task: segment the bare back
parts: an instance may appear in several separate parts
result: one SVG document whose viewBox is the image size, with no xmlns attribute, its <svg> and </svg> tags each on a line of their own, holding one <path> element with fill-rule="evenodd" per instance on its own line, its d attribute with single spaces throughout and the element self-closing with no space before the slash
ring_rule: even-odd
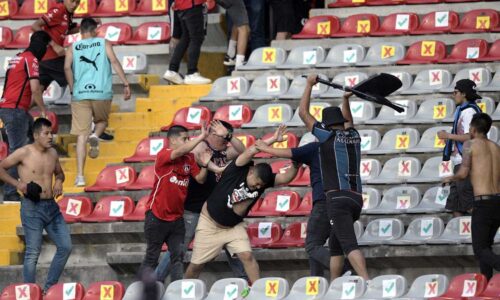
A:
<svg viewBox="0 0 500 300">
<path fill-rule="evenodd" d="M 475 139 L 471 140 L 471 165 L 470 176 L 475 196 L 500 194 L 500 147 L 496 144 L 485 138 L 483 139 Z"/>
<path fill-rule="evenodd" d="M 19 176 L 22 181 L 28 183 L 32 181 L 36 183 L 42 187 L 42 192 L 40 195 L 41 198 L 46 199 L 53 198 L 52 183 L 54 174 L 56 170 L 56 167 L 60 168 L 58 155 L 55 149 L 51 148 L 45 151 L 41 151 L 33 145 L 26 145 L 20 149 L 22 152 L 22 157 L 17 167 Z"/>
</svg>

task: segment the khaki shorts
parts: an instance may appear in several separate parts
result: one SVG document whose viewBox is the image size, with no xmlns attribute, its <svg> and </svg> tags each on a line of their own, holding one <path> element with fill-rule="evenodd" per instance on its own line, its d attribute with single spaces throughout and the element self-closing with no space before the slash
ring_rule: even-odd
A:
<svg viewBox="0 0 500 300">
<path fill-rule="evenodd" d="M 71 104 L 72 117 L 71 132 L 69 132 L 73 135 L 90 135 L 91 131 L 91 126 L 92 122 L 98 123 L 101 122 L 107 122 L 108 120 L 111 109 L 111 100 L 82 100 L 80 101 L 73 101 Z"/>
<path fill-rule="evenodd" d="M 244 252 L 251 252 L 251 245 L 243 222 L 231 228 L 224 228 L 218 227 L 216 223 L 208 217 L 201 213 L 196 231 L 191 261 L 194 264 L 204 264 L 216 258 L 221 252 L 224 246 L 230 253 L 232 255 Z"/>
</svg>

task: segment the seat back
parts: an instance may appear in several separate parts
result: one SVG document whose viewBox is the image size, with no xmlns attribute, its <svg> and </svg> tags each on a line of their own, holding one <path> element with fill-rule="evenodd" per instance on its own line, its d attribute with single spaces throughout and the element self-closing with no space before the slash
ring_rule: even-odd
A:
<svg viewBox="0 0 500 300">
<path fill-rule="evenodd" d="M 6 72 L 9 64 L 9 61 L 14 57 L 10 56 L 0 55 L 0 77 L 5 77 Z"/>
<path fill-rule="evenodd" d="M 137 177 L 137 179 L 131 184 L 125 187 L 126 190 L 141 190 L 152 189 L 154 184 L 154 182 L 156 175 L 155 170 L 155 166 L 153 165 L 149 165 L 142 168 L 142 169 Z"/>
<path fill-rule="evenodd" d="M 142 299 L 144 296 L 144 285 L 142 282 L 138 281 L 137 282 L 133 282 L 126 290 L 124 296 L 122 300 L 133 300 Z M 157 281 L 156 284 L 156 290 L 157 298 L 151 300 L 160 300 L 165 290 L 164 286 L 161 282 Z"/>
<path fill-rule="evenodd" d="M 479 89 L 486 86 L 490 83 L 491 79 L 491 72 L 489 69 L 485 68 L 469 68 L 465 69 L 462 69 L 456 73 L 456 74 L 452 83 L 451 86 L 455 86 L 456 82 L 462 79 L 469 79 L 475 82 L 476 84 L 476 88 Z"/>
<path fill-rule="evenodd" d="M 97 1 L 95 0 L 81 0 L 79 4 L 74 13 L 75 18 L 76 17 L 85 17 L 93 14 L 97 8 Z"/>
<path fill-rule="evenodd" d="M 245 147 L 246 148 L 250 147 L 251 146 L 255 143 L 255 139 L 256 140 L 254 136 L 250 134 L 238 133 L 236 134 L 233 135 L 233 136 L 241 141 Z"/>
<path fill-rule="evenodd" d="M 467 273 L 456 276 L 452 279 L 447 291 L 441 297 L 463 298 L 461 297 L 474 297 L 479 295 L 483 292 L 487 285 L 487 281 L 486 277 L 482 274 L 476 273 Z"/>
<path fill-rule="evenodd" d="M 69 47 L 70 46 L 74 43 L 81 40 L 81 35 L 78 31 L 78 33 L 70 34 L 66 35 L 65 39 L 64 40 L 63 46 L 65 47 Z"/>
<path fill-rule="evenodd" d="M 12 40 L 12 41 L 4 46 L 5 48 L 14 49 L 23 49 L 28 47 L 29 45 L 31 35 L 33 32 L 31 26 L 25 26 L 18 28 Z"/>
<path fill-rule="evenodd" d="M 92 300 L 103 299 L 118 300 L 122 299 L 125 291 L 125 287 L 122 283 L 115 281 L 103 281 L 101 282 L 95 282 L 90 285 L 83 299 L 84 300 Z"/>
<path fill-rule="evenodd" d="M 412 44 L 407 51 L 405 56 L 405 60 L 414 61 L 421 61 L 430 63 L 439 61 L 445 57 L 446 53 L 446 46 L 443 42 L 434 40 L 430 40 L 428 41 L 419 41 Z"/>
<path fill-rule="evenodd" d="M 361 72 L 345 72 L 338 74 L 333 78 L 332 82 L 345 86 L 352 87 L 365 80 L 368 78 L 368 74 Z M 333 87 L 329 87 L 327 91 L 322 96 L 322 98 L 335 98 L 342 97 L 344 93 L 343 91 L 338 89 L 334 89 Z"/>
<path fill-rule="evenodd" d="M 414 119 L 417 120 L 433 120 L 437 122 L 452 118 L 455 110 L 455 105 L 453 100 L 445 98 L 439 98 L 437 99 L 431 99 L 423 101 L 420 106 Z"/>
<path fill-rule="evenodd" d="M 474 32 L 489 31 L 494 28 L 498 27 L 499 21 L 499 16 L 497 11 L 493 9 L 478 9 L 476 10 L 471 10 L 466 13 L 462 16 L 461 21 L 457 29 L 460 30 L 465 30 L 468 32 Z"/>
<path fill-rule="evenodd" d="M 487 57 L 496 57 L 496 58 L 500 57 L 500 40 L 497 40 L 492 43 L 488 52 Z"/>
<path fill-rule="evenodd" d="M 265 74 L 257 77 L 252 83 L 249 91 L 246 97 L 250 98 L 253 96 L 263 96 L 271 98 L 277 98 L 287 92 L 289 87 L 289 83 L 288 79 L 284 76 L 280 75 L 275 75 Z"/>
<path fill-rule="evenodd" d="M 57 116 L 54 112 L 50 111 L 49 110 L 46 114 L 46 118 L 51 122 L 52 126 L 51 125 L 52 130 L 52 134 L 57 134 L 58 132 L 58 121 Z M 39 118 L 40 116 L 40 112 L 31 110 L 30 113 L 34 119 L 35 120 Z"/>
<path fill-rule="evenodd" d="M 389 160 L 385 163 L 381 172 L 378 178 L 410 178 L 415 177 L 420 171 L 421 162 L 416 158 L 412 157 L 397 157 Z"/>
<path fill-rule="evenodd" d="M 289 285 L 287 280 L 283 278 L 277 277 L 268 277 L 259 279 L 253 283 L 252 288 L 249 294 L 246 299 L 249 300 L 259 300 L 270 299 L 279 300 L 283 299 L 288 295 L 289 291 Z"/>
<path fill-rule="evenodd" d="M 103 169 L 99 174 L 93 186 L 87 187 L 84 190 L 89 192 L 96 191 L 117 190 L 125 188 L 128 185 L 135 182 L 137 175 L 135 170 L 129 166 L 108 166 Z"/>
<path fill-rule="evenodd" d="M 412 186 L 408 186 L 396 186 L 389 189 L 383 193 L 383 197 L 379 206 L 377 207 L 380 209 L 396 210 L 400 210 L 404 212 L 407 209 L 415 207 L 419 204 L 421 196 L 419 191 L 416 187 Z"/>
<path fill-rule="evenodd" d="M 175 115 L 171 124 L 162 128 L 162 131 L 168 131 L 168 127 L 169 128 L 175 125 L 180 125 L 185 127 L 189 130 L 196 130 L 200 129 L 203 123 L 209 124 L 212 118 L 211 111 L 207 107 L 203 106 L 193 106 L 191 107 L 185 107 L 178 110 Z"/>
<path fill-rule="evenodd" d="M 6 142 L 2 141 L 0 143 L 0 160 L 1 160 L 5 159 L 8 155 L 8 144 Z"/>
<path fill-rule="evenodd" d="M 217 79 L 212 85 L 211 91 L 206 97 L 202 97 L 200 100 L 206 99 L 206 101 L 219 100 L 230 98 L 237 98 L 247 93 L 250 85 L 248 80 L 244 77 L 225 76 Z"/>
<path fill-rule="evenodd" d="M 137 4 L 135 11 L 131 12 L 131 15 L 160 15 L 167 14 L 169 10 L 168 4 L 168 0 L 159 0 L 161 1 L 153 0 L 140 0 Z"/>
<path fill-rule="evenodd" d="M 157 155 L 160 151 L 168 146 L 168 139 L 165 137 L 148 137 L 141 140 L 137 146 L 134 154 L 130 157 L 124 159 L 124 162 L 143 162 L 154 161 Z"/>
<path fill-rule="evenodd" d="M 490 130 L 487 135 L 489 140 L 496 142 L 498 140 L 499 134 L 499 130 L 497 126 L 492 126 L 490 129 Z"/>
<path fill-rule="evenodd" d="M 431 274 L 427 275 L 419 276 L 412 284 L 408 293 L 404 297 L 423 298 L 438 297 L 445 293 L 449 285 L 449 281 L 446 275 L 440 274 Z"/>
<path fill-rule="evenodd" d="M 293 39 L 312 38 L 327 38 L 333 33 L 337 32 L 340 28 L 340 22 L 338 18 L 334 16 L 323 15 L 321 16 L 315 16 L 308 19 L 304 25 L 300 33 L 296 34 L 292 36 Z"/>
<path fill-rule="evenodd" d="M 427 179 L 432 180 L 432 179 L 441 178 L 453 175 L 453 163 L 450 161 L 443 161 L 441 156 L 437 156 L 429 159 L 425 162 L 420 173 L 418 177 Z"/>
<path fill-rule="evenodd" d="M 402 86 L 392 94 L 396 95 L 399 94 L 404 91 L 410 88 L 413 83 L 413 76 L 408 72 L 401 72 L 397 71 L 399 72 L 390 72 L 388 73 L 394 76 L 401 80 L 402 84 Z M 403 48 L 403 53 L 402 58 L 404 55 L 404 50 Z"/>
<path fill-rule="evenodd" d="M 370 222 L 366 227 L 363 235 L 359 241 L 374 242 L 380 242 L 389 241 L 393 240 L 398 239 L 403 236 L 404 232 L 404 225 L 401 220 L 393 218 L 385 218 L 381 219 L 377 219 Z"/>
<path fill-rule="evenodd" d="M 407 290 L 407 283 L 406 279 L 402 276 L 398 275 L 384 275 L 373 278 L 368 285 L 367 290 L 364 297 L 369 298 L 376 298 L 391 299 L 403 296 Z"/>
<path fill-rule="evenodd" d="M 135 31 L 133 35 L 132 40 L 136 41 L 140 41 L 144 44 L 164 43 L 168 42 L 171 36 L 171 31 L 169 22 L 148 22 L 140 25 Z"/>
<path fill-rule="evenodd" d="M 362 181 L 370 180 L 371 179 L 376 178 L 378 177 L 380 173 L 381 167 L 380 161 L 376 159 L 361 159 L 360 164 L 360 174 Z"/>
<path fill-rule="evenodd" d="M 360 239 L 364 232 L 364 226 L 362 222 L 358 220 L 354 222 L 353 225 L 356 238 L 358 240 Z"/>
<path fill-rule="evenodd" d="M 368 51 L 365 59 L 362 63 L 368 65 L 375 64 L 373 65 L 382 64 L 393 64 L 400 60 L 404 58 L 405 54 L 405 47 L 401 43 L 395 42 L 380 42 L 371 46 Z"/>
<path fill-rule="evenodd" d="M 307 82 L 307 79 L 300 76 L 296 76 L 293 80 L 286 94 L 281 97 L 289 99 L 300 99 Z M 328 86 L 321 83 L 317 83 L 312 87 L 311 97 L 315 98 L 326 92 L 328 90 Z M 318 74 L 319 78 L 326 80 L 328 80 L 327 76 L 322 74 Z"/>
<path fill-rule="evenodd" d="M 322 113 L 323 109 L 330 106 L 330 104 L 326 102 L 312 102 L 309 108 L 310 113 L 317 121 L 321 122 L 322 120 Z M 300 117 L 299 112 L 300 114 L 300 108 L 297 108 L 292 119 L 284 125 L 291 126 L 298 126 L 296 127 L 304 126 L 304 124 Z"/>
<path fill-rule="evenodd" d="M 452 79 L 452 75 L 450 71 L 443 69 L 432 69 L 428 70 L 422 70 L 417 74 L 411 89 L 425 91 L 436 91 L 440 89 L 449 87 L 451 83 Z"/>
<path fill-rule="evenodd" d="M 419 206 L 423 208 L 436 209 L 444 209 L 450 190 L 449 186 L 446 187 L 437 186 L 429 188 L 425 193 Z"/>
<path fill-rule="evenodd" d="M 242 126 L 243 128 L 248 127 L 260 127 L 277 126 L 282 123 L 289 121 L 292 117 L 293 111 L 290 105 L 287 104 L 275 103 L 271 104 L 266 104 L 258 107 L 254 114 L 251 122 Z"/>
<path fill-rule="evenodd" d="M 229 123 L 235 128 L 240 128 L 242 124 L 250 122 L 252 118 L 252 110 L 248 105 L 244 104 L 238 104 L 234 105 L 228 105 L 220 106 L 215 113 L 213 117 L 214 120 L 221 120 Z"/>
<path fill-rule="evenodd" d="M 289 132 L 284 135 L 285 140 L 281 142 L 276 142 L 271 145 L 272 148 L 279 149 L 286 149 L 299 147 L 298 146 L 299 141 L 296 135 L 292 132 Z M 264 158 L 273 157 L 273 155 L 267 153 L 261 152 L 254 157 L 260 158 Z M 269 133 L 265 135 L 260 139 L 265 140 L 270 139 L 275 134 L 273 133 Z"/>
<path fill-rule="evenodd" d="M 262 248 L 270 245 L 278 241 L 281 237 L 283 233 L 282 227 L 279 223 L 271 222 L 259 222 L 257 223 L 252 223 L 247 226 L 247 231 L 252 247 Z"/>
<path fill-rule="evenodd" d="M 31 300 L 42 300 L 42 292 L 41 288 L 37 285 L 32 283 L 15 283 L 7 286 L 3 289 L 1 294 L 0 299 L 5 300 L 30 299 Z"/>
<path fill-rule="evenodd" d="M 275 248 L 304 247 L 305 240 L 307 235 L 307 222 L 293 222 L 286 227 L 282 236 L 280 240 L 276 243 L 274 245 Z M 313 296 L 317 296 L 316 292 Z"/>
<path fill-rule="evenodd" d="M 61 98 L 63 94 L 63 89 L 55 80 L 50 83 L 50 84 L 45 90 L 43 93 L 43 99 L 45 103 L 48 103 L 56 101 L 56 100 Z"/>
<path fill-rule="evenodd" d="M 363 130 L 358 130 L 359 134 L 361 137 L 361 151 L 364 152 L 377 148 L 379 146 L 381 139 L 380 133 L 377 130 L 373 129 L 361 129 Z"/>
<path fill-rule="evenodd" d="M 355 14 L 347 17 L 341 27 L 340 32 L 356 35 L 368 35 L 372 32 L 378 31 L 379 27 L 379 19 L 377 15 L 371 14 Z"/>
<path fill-rule="evenodd" d="M 145 195 L 138 200 L 132 213 L 123 217 L 124 222 L 125 221 L 143 221 L 145 217 L 146 211 L 148 210 L 147 203 L 149 200 L 149 195 Z"/>
<path fill-rule="evenodd" d="M 325 51 L 322 47 L 318 46 L 299 46 L 301 47 L 296 47 L 291 50 L 283 66 L 290 65 L 298 65 L 313 66 L 324 61 L 325 57 Z"/>
<path fill-rule="evenodd" d="M 334 46 L 331 48 L 325 61 L 327 63 L 331 63 L 341 65 L 353 65 L 363 60 L 365 56 L 365 49 L 362 45 L 358 44 L 340 44 Z"/>
<path fill-rule="evenodd" d="M 483 113 L 489 114 L 489 115 L 493 114 L 493 113 L 495 109 L 495 101 L 490 97 L 483 96 L 482 99 L 480 99 L 476 100 L 476 103 Z"/>
<path fill-rule="evenodd" d="M 134 202 L 130 197 L 126 196 L 105 196 L 100 198 L 98 202 L 95 206 L 93 212 L 89 216 L 80 218 L 82 222 L 103 222 L 118 221 L 122 220 L 124 216 L 131 214 L 134 210 Z"/>
<path fill-rule="evenodd" d="M 132 35 L 132 27 L 126 23 L 115 22 L 103 24 L 97 28 L 97 36 L 103 38 L 107 40 L 112 44 L 123 44 L 127 41 L 131 39 Z M 105 0 L 100 2 L 102 3 L 107 1 Z"/>
<path fill-rule="evenodd" d="M 121 0 L 117 1 L 111 0 L 101 0 L 94 14 L 96 16 L 122 16 L 126 15 L 135 10 L 136 5 L 136 1 L 132 0 Z"/>
<path fill-rule="evenodd" d="M 18 10 L 18 2 L 14 0 L 6 0 L 8 1 L 4 1 L 0 2 L 0 20 L 8 19 L 10 17 L 8 16 L 13 16 L 17 14 Z"/>
<path fill-rule="evenodd" d="M 358 101 L 354 100 L 349 102 L 352 104 L 350 105 L 351 111 L 353 117 L 354 123 L 362 123 L 375 117 L 375 107 L 373 103 L 372 102 L 362 101 Z"/>
<path fill-rule="evenodd" d="M 406 150 L 414 147 L 418 144 L 420 137 L 419 131 L 414 128 L 407 127 L 405 128 L 398 128 L 392 129 L 385 133 L 379 146 L 377 150 Z"/>
<path fill-rule="evenodd" d="M 85 290 L 82 284 L 77 282 L 71 283 L 58 283 L 49 288 L 44 297 L 45 300 L 54 300 L 67 299 L 82 300 L 85 294 Z"/>
<path fill-rule="evenodd" d="M 17 14 L 11 14 L 11 19 L 35 19 L 40 17 L 44 14 L 48 12 L 48 10 L 55 6 L 56 2 L 52 0 L 27 0 L 22 2 L 18 9 Z"/>
<path fill-rule="evenodd" d="M 422 17 L 420 24 L 416 32 L 421 31 L 424 33 L 429 32 L 433 32 L 438 31 L 447 32 L 457 27 L 459 23 L 459 17 L 457 13 L 453 11 L 435 11 L 429 13 Z"/>
<path fill-rule="evenodd" d="M 254 50 L 251 54 L 246 65 L 246 66 L 254 68 L 258 68 L 262 67 L 266 68 L 273 67 L 283 64 L 285 62 L 286 54 L 285 50 L 281 48 L 275 47 L 262 47 Z"/>
<path fill-rule="evenodd" d="M 403 112 L 399 113 L 393 109 L 387 106 L 382 106 L 376 120 L 384 121 L 384 120 L 392 122 L 401 122 L 405 120 L 410 119 L 415 115 L 417 110 L 417 106 L 416 101 L 408 100 L 395 100 L 394 102 L 399 105 L 406 106 Z"/>
<path fill-rule="evenodd" d="M 363 190 L 362 194 L 363 206 L 363 211 L 367 211 L 371 209 L 375 208 L 380 204 L 381 198 L 381 194 L 379 190 L 371 187 L 363 187 L 362 190 Z"/>
<path fill-rule="evenodd" d="M 414 13 L 395 13 L 386 16 L 383 21 L 377 33 L 381 33 L 381 34 L 385 33 L 389 35 L 396 33 L 401 34 L 407 34 L 417 28 L 419 24 L 419 20 L 418 16 Z"/>
<path fill-rule="evenodd" d="M 321 299 L 326 293 L 329 287 L 328 282 L 325 278 L 321 277 L 304 277 L 297 280 L 294 284 L 291 290 L 289 295 L 284 299 L 289 300 L 312 300 Z"/>
<path fill-rule="evenodd" d="M 480 296 L 485 297 L 498 297 L 500 294 L 500 274 L 495 274 L 489 281 L 487 286 L 485 290 L 482 292 Z"/>
<path fill-rule="evenodd" d="M 406 241 L 423 241 L 439 237 L 442 233 L 444 229 L 444 222 L 440 218 L 434 217 L 421 217 L 423 218 L 414 219 L 410 224 L 405 234 L 402 239 Z"/>
<path fill-rule="evenodd" d="M 66 222 L 70 223 L 75 222 L 79 220 L 79 218 L 85 217 L 91 214 L 93 207 L 92 201 L 88 197 L 82 196 L 65 196 L 58 201 L 58 205 L 61 212 Z"/>
<path fill-rule="evenodd" d="M 259 211 L 266 216 L 281 215 L 286 215 L 290 211 L 292 211 L 298 207 L 300 203 L 300 197 L 298 193 L 294 191 L 282 190 L 277 191 L 272 191 L 266 194 L 259 208 Z"/>
<path fill-rule="evenodd" d="M 438 132 L 443 130 L 449 132 L 451 131 L 452 127 L 450 126 L 438 126 L 436 127 L 431 127 L 424 131 L 421 138 L 419 144 L 412 150 L 422 149 L 419 151 L 424 151 L 439 150 L 444 148 L 446 144 L 444 140 L 439 139 L 437 135 Z"/>
<path fill-rule="evenodd" d="M 358 276 L 344 276 L 336 278 L 331 284 L 323 300 L 334 299 L 356 299 L 361 298 L 364 294 L 366 290 L 366 281 L 362 277 Z"/>
<path fill-rule="evenodd" d="M 248 286 L 248 282 L 241 278 L 227 278 L 223 279 L 219 279 L 213 284 L 207 297 L 205 300 L 218 300 L 222 299 L 229 300 L 234 300 L 239 299 L 242 293 Z"/>
<path fill-rule="evenodd" d="M 0 48 L 3 48 L 6 44 L 10 43 L 13 37 L 13 35 L 12 31 L 9 27 L 1 26 L 0 27 Z M 5 1 L 0 3 L 0 9 L 2 6 L 8 6 Z M 0 18 L 1 20 L 1 16 Z"/>
<path fill-rule="evenodd" d="M 146 54 L 142 52 L 129 51 L 125 52 L 117 51 L 116 56 L 119 62 L 120 62 L 125 73 L 128 74 L 147 73 L 147 67 L 148 63 Z M 113 69 L 113 73 L 115 73 L 114 71 Z"/>
<path fill-rule="evenodd" d="M 175 300 L 188 299 L 201 300 L 205 298 L 207 294 L 207 289 L 205 284 L 202 280 L 196 279 L 183 279 L 172 282 L 167 288 L 162 300 Z"/>
<path fill-rule="evenodd" d="M 483 39 L 465 39 L 467 40 L 462 40 L 456 43 L 447 58 L 466 59 L 472 61 L 474 61 L 479 58 L 486 56 L 488 49 L 488 42 Z"/>
<path fill-rule="evenodd" d="M 448 222 L 444 231 L 442 235 L 437 239 L 444 240 L 448 240 L 453 241 L 457 243 L 471 239 L 471 216 L 466 216 L 464 217 L 457 217 L 452 219 Z"/>
</svg>

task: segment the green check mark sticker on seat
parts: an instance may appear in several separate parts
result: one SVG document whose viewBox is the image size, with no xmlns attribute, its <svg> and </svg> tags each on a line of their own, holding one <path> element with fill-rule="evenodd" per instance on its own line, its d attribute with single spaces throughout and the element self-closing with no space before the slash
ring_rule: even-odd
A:
<svg viewBox="0 0 500 300">
<path fill-rule="evenodd" d="M 261 228 L 260 231 L 262 234 L 266 234 L 268 232 L 269 228 L 270 227 L 264 227 L 266 228 Z"/>
<path fill-rule="evenodd" d="M 390 224 L 386 225 L 388 226 L 382 227 L 382 231 L 385 233 L 390 229 L 391 225 Z"/>
<path fill-rule="evenodd" d="M 184 279 L 181 283 L 181 288 L 182 292 L 181 294 L 181 298 L 191 298 L 191 299 L 195 298 L 195 285 L 193 282 L 189 281 L 184 281 Z"/>
<path fill-rule="evenodd" d="M 395 283 L 391 283 L 389 286 L 384 289 L 387 293 L 391 292 L 394 288 L 395 287 Z"/>
<path fill-rule="evenodd" d="M 65 291 L 65 294 L 69 296 L 73 291 L 74 290 L 74 286 L 71 286 L 70 288 Z"/>
<path fill-rule="evenodd" d="M 112 209 L 114 213 L 116 213 L 120 211 L 123 207 L 123 205 L 120 205 Z"/>
<path fill-rule="evenodd" d="M 237 116 L 240 112 L 241 111 L 241 107 L 238 107 L 238 108 L 232 111 L 231 113 L 233 117 Z"/>
<path fill-rule="evenodd" d="M 190 114 L 190 118 L 193 119 L 194 119 L 201 113 L 199 111 L 193 114 Z"/>
<path fill-rule="evenodd" d="M 389 279 L 387 280 L 383 280 L 382 283 L 383 292 L 382 295 L 383 298 L 395 297 L 396 295 L 396 279 Z"/>
</svg>

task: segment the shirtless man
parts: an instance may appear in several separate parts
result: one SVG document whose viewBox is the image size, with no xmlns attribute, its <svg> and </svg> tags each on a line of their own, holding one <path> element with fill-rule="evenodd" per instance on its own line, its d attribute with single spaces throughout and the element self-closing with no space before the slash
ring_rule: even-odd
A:
<svg viewBox="0 0 500 300">
<path fill-rule="evenodd" d="M 500 148 L 497 144 L 487 139 L 487 134 L 490 129 L 492 124 L 492 119 L 486 114 L 480 113 L 474 115 L 470 124 L 470 128 L 471 140 L 464 143 L 463 154 L 463 161 L 459 170 L 455 175 L 444 179 L 445 184 L 458 180 L 462 180 L 470 174 L 470 177 L 474 192 L 474 203 L 472 217 L 472 241 L 474 253 L 480 263 L 480 270 L 489 280 L 492 276 L 493 268 L 500 272 L 500 256 L 493 253 L 491 247 L 500 224 Z"/>
<path fill-rule="evenodd" d="M 57 204 L 54 199 L 62 195 L 62 189 L 65 176 L 60 164 L 57 152 L 52 146 L 53 137 L 51 131 L 51 122 L 44 118 L 39 118 L 33 124 L 34 143 L 20 148 L 0 162 L 0 180 L 16 187 L 23 195 L 21 203 L 21 219 L 25 237 L 26 248 L 25 252 L 23 273 L 24 283 L 36 283 L 36 266 L 41 249 L 43 229 L 45 229 L 49 237 L 53 242 L 58 247 L 49 269 L 46 283 L 44 287 L 44 293 L 53 285 L 57 283 L 71 252 L 72 247 L 70 233 Z M 7 169 L 17 166 L 20 179 L 19 181 L 8 174 Z M 53 183 L 53 176 L 56 178 Z"/>
</svg>

